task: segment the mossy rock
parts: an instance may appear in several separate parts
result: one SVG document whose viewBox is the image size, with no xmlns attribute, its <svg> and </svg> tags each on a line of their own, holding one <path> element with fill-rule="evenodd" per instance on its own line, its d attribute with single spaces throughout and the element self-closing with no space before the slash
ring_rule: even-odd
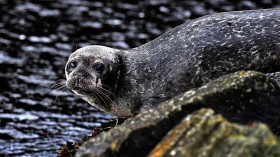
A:
<svg viewBox="0 0 280 157">
<path fill-rule="evenodd" d="M 202 109 L 199 111 L 191 114 L 187 116 L 174 128 L 171 130 L 149 155 L 149 157 L 167 157 L 171 156 L 182 157 L 249 157 L 280 157 L 280 145 L 277 140 L 277 137 L 272 134 L 272 133 L 266 125 L 261 123 L 251 123 L 250 125 L 244 126 L 231 123 L 225 119 L 219 114 L 215 115 L 213 110 L 209 109 Z"/>
</svg>

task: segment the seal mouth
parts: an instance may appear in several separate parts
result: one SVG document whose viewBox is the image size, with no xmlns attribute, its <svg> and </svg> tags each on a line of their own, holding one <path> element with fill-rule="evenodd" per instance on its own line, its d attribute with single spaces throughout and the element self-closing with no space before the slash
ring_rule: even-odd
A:
<svg viewBox="0 0 280 157">
<path fill-rule="evenodd" d="M 82 89 L 84 88 L 79 87 L 75 87 L 74 89 L 73 87 L 73 90 L 83 95 L 86 94 L 91 94 L 91 92 L 87 90 Z"/>
</svg>

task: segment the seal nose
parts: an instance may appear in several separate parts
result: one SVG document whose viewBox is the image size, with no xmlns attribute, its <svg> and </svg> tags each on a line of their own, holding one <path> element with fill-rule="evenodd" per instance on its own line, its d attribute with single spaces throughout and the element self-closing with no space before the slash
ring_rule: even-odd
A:
<svg viewBox="0 0 280 157">
<path fill-rule="evenodd" d="M 76 75 L 78 79 L 83 80 L 81 79 L 86 79 L 88 76 L 88 74 L 84 72 L 80 73 Z"/>
<path fill-rule="evenodd" d="M 76 72 L 76 78 L 79 80 L 87 79 L 89 76 L 89 75 L 86 71 L 82 70 L 80 70 Z"/>
</svg>

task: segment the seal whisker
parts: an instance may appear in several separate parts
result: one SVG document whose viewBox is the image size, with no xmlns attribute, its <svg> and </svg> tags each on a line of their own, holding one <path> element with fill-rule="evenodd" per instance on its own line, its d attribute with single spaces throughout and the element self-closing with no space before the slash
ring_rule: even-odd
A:
<svg viewBox="0 0 280 157">
<path fill-rule="evenodd" d="M 51 87 L 51 92 L 55 90 L 59 90 L 63 88 L 67 88 L 67 87 L 63 85 L 59 85 L 58 87 L 52 89 Z"/>
<path fill-rule="evenodd" d="M 60 90 L 62 88 L 67 88 L 66 85 L 61 85 L 59 86 L 53 90 Z"/>
<path fill-rule="evenodd" d="M 108 90 L 113 95 L 115 96 L 115 94 L 112 92 L 116 90 L 112 88 L 109 86 L 104 84 L 102 84 L 102 86 L 97 88 L 101 88 L 105 90 Z M 105 89 L 104 87 L 106 87 Z M 107 87 L 108 89 L 106 89 Z M 104 87 L 103 86 L 104 86 Z"/>
<path fill-rule="evenodd" d="M 97 90 L 100 94 L 104 95 L 108 100 L 109 98 L 110 103 L 109 101 L 110 104 L 113 100 L 106 94 L 106 92 L 101 90 L 101 88 L 96 88 L 96 92 Z"/>
<path fill-rule="evenodd" d="M 61 91 L 59 92 L 63 92 L 67 90 L 67 87 L 65 86 L 61 86 L 55 89 L 52 89 L 50 93 L 48 94 L 50 95 L 56 90 Z"/>
<path fill-rule="evenodd" d="M 64 81 L 65 82 L 67 80 L 63 79 L 60 79 L 56 80 L 56 82 L 60 81 Z"/>
<path fill-rule="evenodd" d="M 107 87 L 107 88 L 112 90 L 113 89 L 109 86 L 104 84 L 102 84 L 102 86 Z M 104 87 L 99 87 L 102 88 Z"/>
<path fill-rule="evenodd" d="M 101 99 L 104 103 L 104 104 L 106 107 L 107 108 L 108 108 L 108 104 L 107 104 L 106 100 L 104 100 L 102 96 L 104 95 L 101 93 L 96 89 L 93 91 L 97 92 L 95 93 L 98 94 Z"/>
<path fill-rule="evenodd" d="M 107 109 L 108 106 L 106 102 L 102 97 L 100 94 L 101 93 L 98 93 L 95 89 L 91 90 L 95 93 L 98 99 L 100 98 L 106 107 Z M 101 105 L 101 101 L 99 101 L 100 103 Z"/>
<path fill-rule="evenodd" d="M 65 87 L 60 89 L 60 93 L 61 91 L 62 93 L 66 91 L 67 89 L 66 85 Z M 63 97 L 61 98 L 65 98 L 65 96 L 63 95 L 57 95 L 55 97 L 55 102 L 56 102 L 59 96 Z M 52 94 L 54 90 L 53 90 L 48 94 L 51 95 L 52 95 Z"/>
<path fill-rule="evenodd" d="M 55 88 L 57 86 L 64 85 L 61 83 L 57 83 L 53 84 L 50 88 Z"/>
<path fill-rule="evenodd" d="M 104 97 L 103 93 L 102 93 L 97 89 L 93 90 L 97 93 L 99 93 L 97 94 L 101 97 L 100 98 L 104 99 L 102 100 L 106 102 L 104 103 L 108 102 L 106 101 L 107 99 L 108 98 Z"/>
<path fill-rule="evenodd" d="M 57 83 L 53 85 L 49 88 L 52 89 L 54 89 L 59 87 L 62 86 L 66 86 L 65 83 Z"/>
<path fill-rule="evenodd" d="M 98 89 L 96 87 L 95 91 L 99 93 L 100 95 L 104 100 L 107 106 L 108 108 L 108 106 L 112 101 L 109 97 Z"/>
<path fill-rule="evenodd" d="M 112 88 L 110 86 L 103 84 L 101 85 L 109 88 Z"/>
<path fill-rule="evenodd" d="M 61 92 L 67 90 L 67 87 L 65 86 L 61 86 L 55 89 L 52 89 L 50 93 L 50 94 L 54 91 L 60 91 Z"/>
<path fill-rule="evenodd" d="M 98 102 L 100 105 L 101 103 L 97 95 L 94 91 L 89 92 L 94 95 L 94 96 Z"/>
<path fill-rule="evenodd" d="M 110 96 L 107 97 L 113 96 L 113 98 L 116 98 L 114 94 L 115 93 L 113 93 L 110 91 L 106 89 L 100 87 L 96 88 L 104 93 L 105 94 Z"/>
<path fill-rule="evenodd" d="M 96 87 L 101 90 L 103 90 L 106 94 L 106 92 L 111 95 L 115 98 L 116 98 L 115 94 L 109 90 L 106 89 L 101 87 Z"/>
<path fill-rule="evenodd" d="M 55 84 L 65 84 L 67 80 L 63 79 L 59 79 L 55 81 Z"/>
</svg>

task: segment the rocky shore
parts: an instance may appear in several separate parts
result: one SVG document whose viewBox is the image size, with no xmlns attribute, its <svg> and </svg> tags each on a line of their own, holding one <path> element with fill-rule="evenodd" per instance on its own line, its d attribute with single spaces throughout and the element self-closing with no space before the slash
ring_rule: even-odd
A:
<svg viewBox="0 0 280 157">
<path fill-rule="evenodd" d="M 123 49 L 139 46 L 152 40 L 167 31 L 189 20 L 213 13 L 255 9 L 280 8 L 280 0 L 260 0 L 256 1 L 248 0 L 209 0 L 205 1 L 191 0 L 184 1 L 166 0 L 153 0 L 137 1 L 121 0 L 117 1 L 89 0 L 60 0 L 56 1 L 46 0 L 41 1 L 29 0 L 12 1 L 8 0 L 0 0 L 0 28 L 0 43 L 1 47 L 0 54 L 0 79 L 1 83 L 0 106 L 0 156 L 15 156 L 19 157 L 34 156 L 44 156 L 53 157 L 57 156 L 58 149 L 69 140 L 67 145 L 72 146 L 73 154 L 80 146 L 74 141 L 79 141 L 83 137 L 91 134 L 94 128 L 108 122 L 113 117 L 95 109 L 69 91 L 50 90 L 54 84 L 63 82 L 64 76 L 64 66 L 68 56 L 78 48 L 88 45 L 97 44 Z M 268 76 L 276 77 L 279 83 L 279 73 L 274 73 Z M 279 71 L 279 67 L 269 67 L 272 72 Z M 102 126 L 96 129 L 94 133 L 104 130 Z M 112 122 L 107 128 L 114 127 L 116 123 Z M 278 128 L 272 129 L 275 133 Z"/>
</svg>

